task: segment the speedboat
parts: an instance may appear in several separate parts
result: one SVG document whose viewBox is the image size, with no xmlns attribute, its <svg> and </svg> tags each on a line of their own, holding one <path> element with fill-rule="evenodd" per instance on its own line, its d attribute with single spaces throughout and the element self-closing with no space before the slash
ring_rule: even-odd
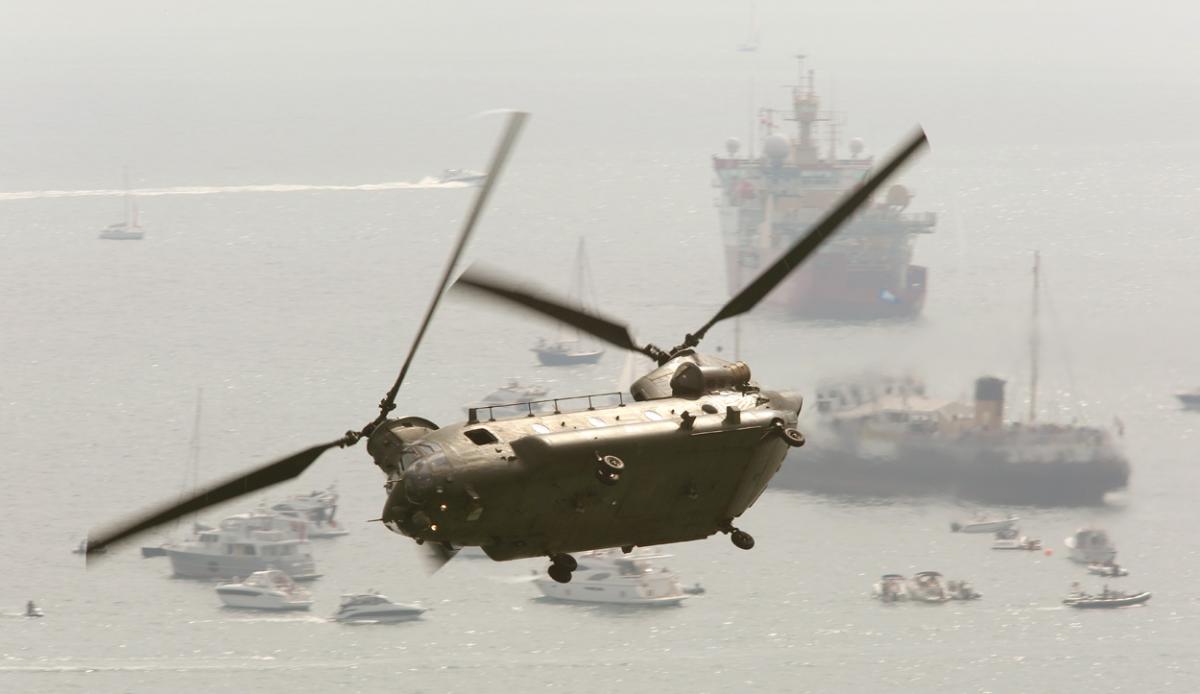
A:
<svg viewBox="0 0 1200 694">
<path fill-rule="evenodd" d="M 311 594 L 301 588 L 284 572 L 277 570 L 268 570 L 253 573 L 243 581 L 236 581 L 220 584 L 214 590 L 226 606 L 238 608 L 269 610 L 308 610 L 312 604 Z"/>
<path fill-rule="evenodd" d="M 1017 550 L 1034 551 L 1042 549 L 1042 545 L 1040 540 L 1021 536 L 1017 528 L 1007 528 L 996 533 L 995 538 L 993 542 L 992 549 L 997 550 Z"/>
<path fill-rule="evenodd" d="M 1127 593 L 1120 591 L 1112 591 L 1105 588 L 1099 595 L 1088 594 L 1076 589 L 1062 600 L 1063 604 L 1073 608 L 1086 609 L 1109 609 L 1142 604 L 1148 601 L 1152 596 L 1151 592 Z"/>
<path fill-rule="evenodd" d="M 173 571 L 176 576 L 187 578 L 221 578 L 228 579 L 270 569 L 282 570 L 295 580 L 311 580 L 319 577 L 308 541 L 302 538 L 277 517 L 269 514 L 240 514 L 224 518 L 217 529 L 201 527 L 194 538 L 184 542 L 168 544 L 162 547 L 171 561 Z"/>
<path fill-rule="evenodd" d="M 907 584 L 907 580 L 904 576 L 897 574 L 884 574 L 877 583 L 873 585 L 872 597 L 886 603 L 891 603 L 903 601 L 907 601 L 910 597 Z"/>
<path fill-rule="evenodd" d="M 1176 393 L 1175 396 L 1181 403 L 1185 409 L 1200 409 L 1200 388 L 1192 391 L 1186 392 Z"/>
<path fill-rule="evenodd" d="M 652 550 L 636 549 L 628 554 L 616 549 L 590 551 L 577 557 L 577 565 L 571 583 L 559 583 L 538 572 L 534 582 L 546 598 L 559 601 L 651 606 L 677 605 L 690 596 L 682 589 L 678 577 L 668 569 L 653 567 L 649 561 L 666 558 L 672 555 L 657 553 Z"/>
<path fill-rule="evenodd" d="M 459 169 L 446 169 L 442 173 L 436 180 L 437 183 L 461 183 L 469 185 L 482 185 L 487 178 L 486 173 L 471 170 Z"/>
<path fill-rule="evenodd" d="M 953 522 L 950 525 L 952 532 L 973 533 L 993 533 L 1013 527 L 1020 518 L 1010 515 L 1005 518 L 1001 519 L 981 517 L 977 518 L 973 521 L 963 523 Z"/>
<path fill-rule="evenodd" d="M 1123 577 L 1129 574 L 1128 570 L 1116 563 L 1090 563 L 1087 567 L 1088 573 L 1105 577 Z"/>
<path fill-rule="evenodd" d="M 332 618 L 335 621 L 347 623 L 391 623 L 418 619 L 426 610 L 416 605 L 391 602 L 384 596 L 376 592 L 343 595 L 339 609 Z"/>
<path fill-rule="evenodd" d="M 1101 563 L 1111 563 L 1115 560 L 1116 548 L 1103 530 L 1092 528 L 1082 528 L 1072 536 L 1065 539 L 1064 543 L 1070 550 L 1068 557 L 1073 561 L 1084 564 Z"/>
<path fill-rule="evenodd" d="M 941 574 L 935 571 L 924 571 L 916 574 L 908 581 L 908 592 L 911 600 L 918 602 L 934 604 L 947 602 L 952 599 L 950 594 Z"/>
</svg>

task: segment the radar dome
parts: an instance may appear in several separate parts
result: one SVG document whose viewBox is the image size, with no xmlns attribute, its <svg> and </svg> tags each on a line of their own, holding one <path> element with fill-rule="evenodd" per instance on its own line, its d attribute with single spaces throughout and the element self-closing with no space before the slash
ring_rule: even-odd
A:
<svg viewBox="0 0 1200 694">
<path fill-rule="evenodd" d="M 740 140 L 734 137 L 730 137 L 725 142 L 725 148 L 729 156 L 734 156 L 739 150 L 741 145 Z"/>
<path fill-rule="evenodd" d="M 790 152 L 791 148 L 790 143 L 786 137 L 780 134 L 772 134 L 766 138 L 763 144 L 763 151 L 773 164 L 779 165 L 786 159 Z"/>
<path fill-rule="evenodd" d="M 885 200 L 887 205 L 902 209 L 907 207 L 911 201 L 912 195 L 906 187 L 900 184 L 894 184 L 888 189 Z"/>
<path fill-rule="evenodd" d="M 849 149 L 853 157 L 857 157 L 864 151 L 864 143 L 861 138 L 855 137 L 849 141 Z"/>
</svg>

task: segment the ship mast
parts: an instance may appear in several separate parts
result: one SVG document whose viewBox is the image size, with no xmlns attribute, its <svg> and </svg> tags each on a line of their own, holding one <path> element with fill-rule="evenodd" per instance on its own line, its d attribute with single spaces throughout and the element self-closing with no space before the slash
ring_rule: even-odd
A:
<svg viewBox="0 0 1200 694">
<path fill-rule="evenodd" d="M 1030 341 L 1030 353 L 1031 357 L 1029 422 L 1033 423 L 1036 419 L 1036 414 L 1038 379 L 1039 337 L 1039 295 L 1040 289 L 1039 285 L 1040 255 L 1035 250 L 1033 269 L 1032 318 Z"/>
</svg>

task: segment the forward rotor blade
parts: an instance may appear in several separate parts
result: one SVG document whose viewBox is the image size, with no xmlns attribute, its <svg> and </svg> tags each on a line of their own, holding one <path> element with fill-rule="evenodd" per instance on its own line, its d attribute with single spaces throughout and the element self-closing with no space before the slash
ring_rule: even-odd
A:
<svg viewBox="0 0 1200 694">
<path fill-rule="evenodd" d="M 910 156 L 927 143 L 925 132 L 918 128 L 905 145 L 881 168 L 847 195 L 813 227 L 811 231 L 732 299 L 693 336 L 697 342 L 717 322 L 749 311 L 840 228 L 842 224 L 862 206 L 870 197 Z M 689 335 L 690 347 L 695 344 Z"/>
<path fill-rule="evenodd" d="M 569 306 L 558 299 L 511 283 L 499 278 L 496 273 L 484 271 L 472 266 L 461 275 L 454 286 L 475 291 L 516 304 L 564 323 L 615 346 L 657 358 L 656 350 L 649 346 L 643 347 L 635 343 L 625 324 Z"/>
<path fill-rule="evenodd" d="M 439 542 L 426 542 L 424 545 L 424 551 L 427 565 L 431 574 L 437 572 L 457 554 L 460 548 L 454 546 L 447 543 Z"/>
<path fill-rule="evenodd" d="M 455 269 L 463 250 L 473 231 L 506 162 L 513 146 L 529 114 L 524 112 L 512 112 L 503 135 L 495 151 L 485 179 L 465 220 L 440 282 L 395 382 L 380 404 L 381 412 L 375 423 L 381 422 L 393 408 L 398 391 L 405 378 L 428 326 Z"/>
<path fill-rule="evenodd" d="M 172 504 L 150 512 L 135 520 L 88 538 L 85 552 L 89 557 L 111 545 L 135 534 L 208 507 L 288 480 L 298 476 L 326 451 L 346 444 L 348 439 L 344 438 L 332 442 L 315 446 L 246 473 L 215 484 L 184 501 Z"/>
</svg>

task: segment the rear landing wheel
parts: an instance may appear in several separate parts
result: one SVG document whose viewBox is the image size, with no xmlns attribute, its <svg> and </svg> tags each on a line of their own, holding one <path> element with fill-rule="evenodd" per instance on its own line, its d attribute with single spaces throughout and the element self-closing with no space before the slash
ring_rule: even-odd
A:
<svg viewBox="0 0 1200 694">
<path fill-rule="evenodd" d="M 560 564 L 551 564 L 548 570 L 549 576 L 556 582 L 565 584 L 570 582 L 572 577 L 572 571 Z"/>
<path fill-rule="evenodd" d="M 747 550 L 752 549 L 755 544 L 755 540 L 750 534 L 736 529 L 731 532 L 731 540 L 734 545 L 740 549 Z"/>
</svg>

